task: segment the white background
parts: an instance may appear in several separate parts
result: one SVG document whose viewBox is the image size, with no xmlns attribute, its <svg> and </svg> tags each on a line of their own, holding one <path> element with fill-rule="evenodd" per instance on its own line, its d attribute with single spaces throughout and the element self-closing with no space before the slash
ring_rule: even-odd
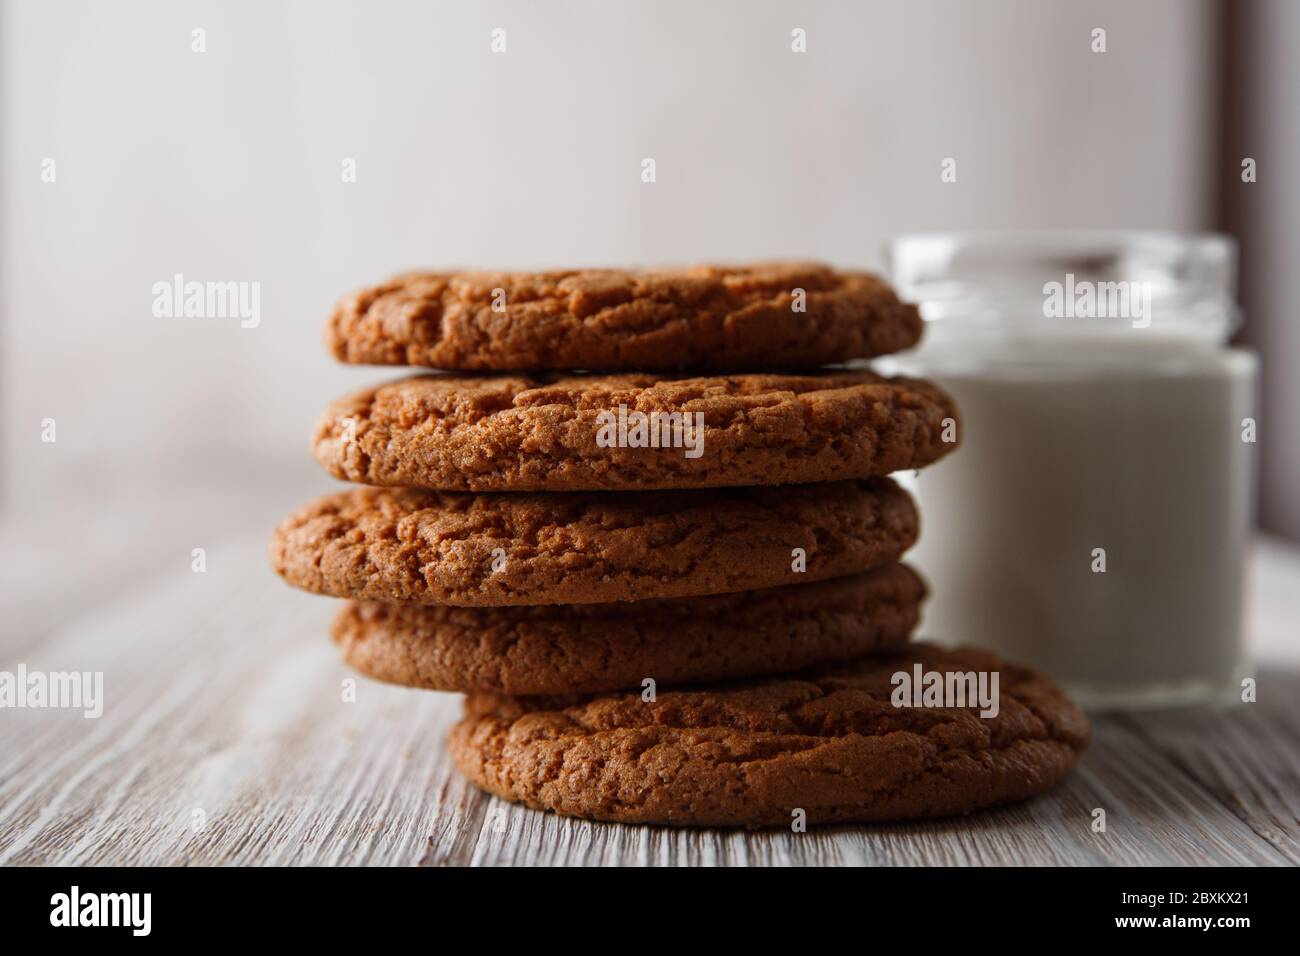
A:
<svg viewBox="0 0 1300 956">
<path fill-rule="evenodd" d="M 823 258 L 848 267 L 877 263 L 881 241 L 899 231 L 978 227 L 1079 226 L 1206 228 L 1214 216 L 1213 103 L 1218 82 L 1214 6 L 1196 2 L 620 3 L 6 2 L 3 6 L 3 235 L 2 240 L 3 502 L 25 513 L 89 498 L 129 512 L 181 487 L 208 485 L 274 523 L 283 511 L 330 485 L 306 452 L 316 413 L 340 391 L 399 372 L 335 367 L 320 346 L 320 328 L 334 300 L 352 288 L 410 267 L 669 263 L 782 256 Z M 236 320 L 154 319 L 151 286 L 180 272 L 189 279 L 261 282 L 261 327 L 243 331 Z M 1093 27 L 1107 28 L 1108 53 L 1089 52 Z M 958 160 L 958 183 L 939 182 L 944 157 Z M 808 53 L 790 52 L 792 28 L 807 29 Z M 56 419 L 58 443 L 41 444 L 40 421 Z M 489 52 L 492 28 L 506 29 L 507 53 Z M 658 182 L 640 182 L 640 161 L 655 157 Z M 343 158 L 356 158 L 358 183 L 340 181 Z M 193 28 L 206 30 L 207 53 L 191 52 Z M 43 159 L 56 160 L 57 182 L 41 183 Z"/>
</svg>

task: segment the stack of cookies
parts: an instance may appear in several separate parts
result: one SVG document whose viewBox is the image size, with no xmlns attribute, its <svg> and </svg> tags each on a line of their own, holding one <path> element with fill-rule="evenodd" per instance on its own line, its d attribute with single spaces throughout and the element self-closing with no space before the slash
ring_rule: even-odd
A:
<svg viewBox="0 0 1300 956">
<path fill-rule="evenodd" d="M 957 412 L 949 396 L 930 383 L 842 367 L 843 363 L 910 347 L 921 334 L 919 315 L 876 277 L 799 263 L 662 272 L 582 271 L 535 274 L 410 274 L 345 299 L 327 324 L 327 345 L 342 362 L 439 368 L 334 401 L 315 428 L 314 454 L 331 475 L 367 486 L 330 495 L 294 514 L 275 532 L 270 560 L 287 582 L 346 599 L 333 633 L 349 665 L 381 681 L 469 695 L 449 743 L 458 766 L 479 787 L 529 806 L 606 821 L 757 826 L 897 819 L 963 812 L 1040 793 L 1068 773 L 1086 742 L 1087 723 L 1047 679 L 982 652 L 909 643 L 926 587 L 900 559 L 919 534 L 915 504 L 887 475 L 931 464 L 956 446 Z M 900 675 L 998 673 L 994 706 L 899 695 Z"/>
</svg>

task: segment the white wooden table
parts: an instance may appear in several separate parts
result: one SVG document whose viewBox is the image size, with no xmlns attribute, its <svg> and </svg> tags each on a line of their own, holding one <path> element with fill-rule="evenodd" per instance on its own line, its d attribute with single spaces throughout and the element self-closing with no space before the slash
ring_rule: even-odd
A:
<svg viewBox="0 0 1300 956">
<path fill-rule="evenodd" d="M 357 679 L 355 703 L 341 699 L 345 670 L 325 634 L 335 604 L 284 587 L 266 566 L 265 543 L 277 519 L 312 492 L 212 489 L 70 512 L 65 505 L 38 507 L 0 523 L 4 554 L 0 612 L 0 669 L 104 671 L 104 715 L 95 721 L 69 711 L 0 709 L 0 864 L 691 864 L 1300 864 L 1300 552 L 1262 541 L 1255 556 L 1251 635 L 1259 666 L 1260 702 L 1224 711 L 1186 711 L 1096 718 L 1094 745 L 1069 783 L 1031 803 L 960 819 L 917 824 L 787 832 L 694 831 L 586 823 L 513 807 L 476 791 L 456 774 L 441 741 L 460 704 L 454 695 L 406 690 Z M 191 548 L 206 548 L 207 573 L 191 573 Z M 1091 832 L 1091 810 L 1106 809 L 1107 833 Z"/>
</svg>

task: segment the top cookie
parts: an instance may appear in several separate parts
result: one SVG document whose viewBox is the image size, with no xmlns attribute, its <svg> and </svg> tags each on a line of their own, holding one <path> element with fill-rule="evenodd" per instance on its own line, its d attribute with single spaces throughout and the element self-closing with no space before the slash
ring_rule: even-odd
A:
<svg viewBox="0 0 1300 956">
<path fill-rule="evenodd" d="M 349 296 L 337 306 L 326 327 L 325 343 L 337 360 L 357 364 L 410 365 L 469 371 L 604 370 L 732 370 L 812 367 L 891 353 L 915 345 L 922 331 L 917 308 L 901 301 L 883 280 L 864 272 L 838 272 L 817 263 L 773 263 L 740 267 L 701 266 L 669 271 L 584 270 L 537 273 L 409 273 Z"/>
</svg>

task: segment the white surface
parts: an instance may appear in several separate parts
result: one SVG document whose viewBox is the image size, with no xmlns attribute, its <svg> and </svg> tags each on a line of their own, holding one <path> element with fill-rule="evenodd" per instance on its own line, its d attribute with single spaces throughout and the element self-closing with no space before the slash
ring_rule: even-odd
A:
<svg viewBox="0 0 1300 956">
<path fill-rule="evenodd" d="M 6 554 L 24 554 L 28 560 L 6 564 L 0 669 L 104 670 L 106 703 L 99 721 L 62 711 L 0 711 L 0 863 L 446 864 L 450 863 L 907 864 L 1300 864 L 1300 647 L 1300 552 L 1261 542 L 1252 590 L 1250 634 L 1260 657 L 1258 705 L 1096 718 L 1094 744 L 1069 782 L 1039 800 L 973 817 L 909 825 L 752 834 L 600 825 L 510 807 L 475 791 L 453 770 L 441 739 L 460 708 L 457 695 L 399 689 L 359 679 L 355 704 L 341 701 L 341 682 L 350 677 L 325 635 L 335 602 L 287 589 L 265 565 L 264 550 L 280 490 L 266 488 L 262 504 L 248 507 L 218 492 L 152 502 L 159 520 L 148 522 L 68 508 L 33 520 L 0 524 Z M 207 547 L 208 573 L 190 572 L 190 547 Z M 1092 809 L 1107 810 L 1108 833 L 1091 833 Z M 58 561 L 64 570 L 57 581 L 39 570 Z M 204 829 L 192 829 L 196 809 L 204 813 Z"/>
</svg>

